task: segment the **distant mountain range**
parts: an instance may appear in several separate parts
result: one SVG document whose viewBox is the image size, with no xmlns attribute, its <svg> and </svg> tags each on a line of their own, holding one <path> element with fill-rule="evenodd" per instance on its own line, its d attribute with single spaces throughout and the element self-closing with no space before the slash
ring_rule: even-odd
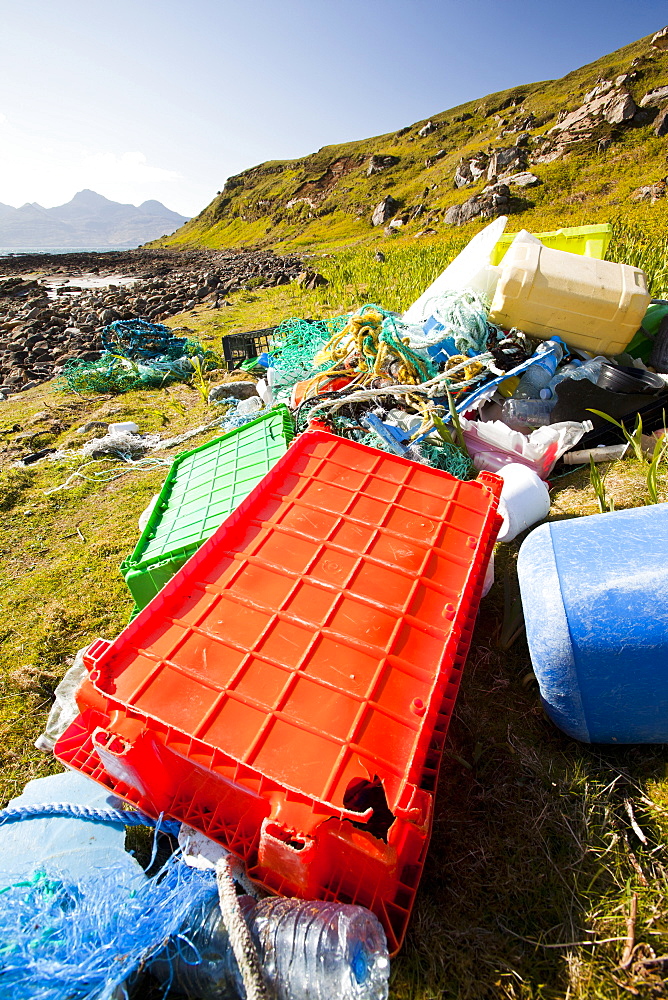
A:
<svg viewBox="0 0 668 1000">
<path fill-rule="evenodd" d="M 17 209 L 0 202 L 0 248 L 57 248 L 108 247 L 131 248 L 171 233 L 186 222 L 188 218 L 168 209 L 157 200 L 147 200 L 138 207 L 112 201 L 90 190 L 79 191 L 67 204 L 47 209 L 36 203 L 28 203 Z"/>
</svg>

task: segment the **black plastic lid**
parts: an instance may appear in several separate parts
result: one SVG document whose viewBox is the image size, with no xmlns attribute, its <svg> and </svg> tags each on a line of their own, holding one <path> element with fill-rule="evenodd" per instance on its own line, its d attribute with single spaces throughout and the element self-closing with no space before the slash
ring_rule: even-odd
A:
<svg viewBox="0 0 668 1000">
<path fill-rule="evenodd" d="M 596 384 L 601 388 L 620 393 L 655 393 L 667 387 L 665 381 L 654 373 L 633 367 L 621 367 L 606 362 L 601 365 L 601 370 Z"/>
</svg>

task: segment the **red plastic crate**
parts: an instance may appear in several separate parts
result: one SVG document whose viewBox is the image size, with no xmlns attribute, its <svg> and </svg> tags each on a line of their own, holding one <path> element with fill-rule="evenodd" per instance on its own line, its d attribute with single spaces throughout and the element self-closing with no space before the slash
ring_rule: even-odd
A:
<svg viewBox="0 0 668 1000">
<path fill-rule="evenodd" d="M 301 435 L 249 496 L 112 645 L 99 639 L 85 657 L 91 675 L 77 698 L 83 714 L 56 745 L 58 759 L 85 772 L 153 815 L 163 812 L 192 825 L 222 843 L 245 861 L 250 876 L 275 893 L 359 903 L 373 910 L 385 926 L 392 953 L 401 945 L 428 844 L 438 762 L 470 640 L 487 563 L 500 521 L 495 513 L 502 480 L 485 472 L 475 482 L 461 482 L 442 472 L 318 431 Z"/>
</svg>

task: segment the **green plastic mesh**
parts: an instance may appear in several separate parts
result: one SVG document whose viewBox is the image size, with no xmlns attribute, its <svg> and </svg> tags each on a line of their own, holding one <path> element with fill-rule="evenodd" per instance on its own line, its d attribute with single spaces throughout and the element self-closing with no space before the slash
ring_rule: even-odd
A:
<svg viewBox="0 0 668 1000">
<path fill-rule="evenodd" d="M 274 331 L 270 351 L 274 360 L 275 380 L 275 395 L 278 400 L 287 395 L 293 385 L 331 367 L 331 362 L 318 367 L 313 364 L 314 357 L 328 342 L 333 335 L 343 329 L 349 318 L 349 314 L 328 319 L 313 321 L 297 318 L 285 319 Z"/>
</svg>

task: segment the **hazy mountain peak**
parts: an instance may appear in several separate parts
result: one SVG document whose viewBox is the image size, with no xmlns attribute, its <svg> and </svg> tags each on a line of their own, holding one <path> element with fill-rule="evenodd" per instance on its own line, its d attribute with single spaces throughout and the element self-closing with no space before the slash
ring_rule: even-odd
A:
<svg viewBox="0 0 668 1000">
<path fill-rule="evenodd" d="M 19 209 L 14 209 L 9 206 L 0 206 L 0 247 L 29 247 L 44 249 L 55 247 L 133 247 L 171 233 L 186 221 L 186 217 L 171 211 L 157 200 L 148 200 L 141 207 L 115 202 L 89 189 L 82 189 L 67 203 L 47 210 L 35 202 L 26 204 Z"/>
</svg>

